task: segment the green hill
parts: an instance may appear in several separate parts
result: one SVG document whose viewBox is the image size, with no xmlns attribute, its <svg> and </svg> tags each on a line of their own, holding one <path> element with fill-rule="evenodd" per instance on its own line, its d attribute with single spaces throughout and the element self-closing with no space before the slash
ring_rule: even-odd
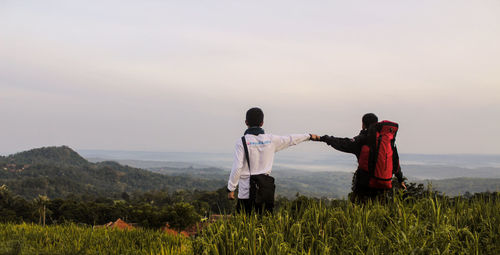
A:
<svg viewBox="0 0 500 255">
<path fill-rule="evenodd" d="M 66 146 L 62 146 L 60 147 L 48 147 L 38 148 L 14 154 L 4 158 L 7 163 L 19 165 L 44 164 L 48 164 L 60 166 L 85 166 L 90 163 L 82 157 L 77 153 L 70 148 Z"/>
<path fill-rule="evenodd" d="M 66 146 L 60 147 L 46 147 L 14 154 L 0 159 L 0 185 L 5 184 L 15 193 L 29 199 L 35 197 L 39 194 L 45 194 L 51 198 L 64 197 L 70 194 L 84 194 L 100 196 L 108 196 L 125 192 L 167 189 L 172 191 L 181 189 L 190 190 L 195 188 L 201 190 L 215 190 L 223 186 L 224 182 L 211 179 L 195 178 L 184 176 L 167 176 L 136 168 L 121 165 L 115 162 L 90 163 L 73 150 Z"/>
</svg>

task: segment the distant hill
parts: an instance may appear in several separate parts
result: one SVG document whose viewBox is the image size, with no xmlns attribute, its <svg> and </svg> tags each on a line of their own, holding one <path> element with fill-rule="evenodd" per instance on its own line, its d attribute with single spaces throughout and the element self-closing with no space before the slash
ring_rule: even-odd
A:
<svg viewBox="0 0 500 255">
<path fill-rule="evenodd" d="M 346 172 L 319 172 L 301 171 L 290 169 L 277 169 L 272 171 L 272 176 L 275 177 L 276 190 L 277 195 L 293 198 L 297 193 L 308 196 L 316 197 L 339 198 L 346 197 L 351 188 L 352 173 Z M 160 167 L 158 168 L 150 168 L 151 171 L 171 176 L 202 177 L 202 178 L 222 181 L 226 183 L 229 177 L 230 171 L 212 167 L 202 168 L 194 168 L 192 167 L 186 168 Z"/>
<path fill-rule="evenodd" d="M 124 192 L 143 191 L 165 189 L 172 191 L 182 189 L 190 190 L 194 189 L 205 190 L 214 190 L 224 186 L 224 182 L 211 179 L 197 178 L 185 176 L 168 176 L 136 168 L 121 165 L 115 162 L 108 161 L 97 163 L 88 162 L 77 153 L 67 146 L 60 147 L 47 147 L 35 149 L 0 158 L 0 185 L 5 184 L 15 193 L 29 199 L 35 197 L 39 194 L 45 194 L 52 198 L 63 197 L 72 194 L 83 194 L 107 196 Z"/>
<path fill-rule="evenodd" d="M 113 161 L 89 162 L 67 146 L 61 147 L 45 147 L 18 153 L 4 157 L 0 156 L 0 185 L 5 184 L 14 192 L 28 198 L 32 198 L 40 194 L 45 194 L 52 198 L 59 197 L 64 197 L 70 194 L 84 194 L 108 196 L 125 192 L 167 189 L 171 191 L 183 189 L 188 190 L 215 190 L 226 185 L 230 170 L 213 167 L 187 167 L 187 163 L 175 163 L 181 167 L 160 166 L 166 162 L 154 161 L 122 161 L 118 163 Z M 308 196 L 335 198 L 345 197 L 350 191 L 352 176 L 352 172 L 337 172 L 301 171 L 290 169 L 278 168 L 273 171 L 273 176 L 276 177 L 277 195 L 292 197 L 297 193 Z M 435 178 L 424 178 L 436 172 L 449 179 L 431 180 L 434 188 L 449 195 L 457 195 L 469 192 L 500 191 L 500 178 L 476 178 L 484 175 L 495 176 L 499 173 L 497 168 L 483 168 L 474 170 L 453 168 L 448 169 L 444 166 L 434 167 L 421 166 L 414 169 L 410 167 L 405 168 L 404 175 L 409 175 L 411 182 L 428 183 L 428 179 Z M 470 178 L 451 178 L 452 174 L 472 174 Z M 148 167 L 147 171 L 136 167 Z M 410 178 L 416 175 L 421 178 Z"/>
<path fill-rule="evenodd" d="M 61 166 L 83 166 L 88 165 L 89 162 L 74 151 L 70 148 L 66 146 L 62 146 L 60 147 L 46 147 L 34 149 L 14 154 L 3 159 L 9 163 L 19 165 L 46 164 Z"/>
<path fill-rule="evenodd" d="M 337 198 L 346 197 L 351 190 L 352 172 L 301 171 L 290 169 L 275 169 L 272 175 L 276 178 L 277 194 L 282 196 L 293 197 L 297 193 L 307 196 Z M 467 169 L 454 167 L 438 166 L 428 166 L 428 168 L 419 165 L 419 168 L 410 168 L 410 172 L 406 167 L 404 172 L 421 177 L 427 176 L 434 172 L 438 172 L 438 176 L 442 178 L 447 174 L 454 176 L 453 174 L 467 174 L 475 177 L 448 178 L 446 179 L 430 179 L 409 177 L 409 182 L 422 183 L 426 185 L 431 182 L 434 189 L 452 196 L 465 194 L 467 192 L 473 193 L 491 191 L 500 191 L 500 178 L 479 178 L 484 175 L 498 176 L 498 169 L 493 168 Z M 143 166 L 154 166 L 147 169 L 154 172 L 172 176 L 199 177 L 226 182 L 230 171 L 212 167 L 200 168 L 178 168 L 166 166 L 158 167 L 163 163 L 158 161 L 118 161 L 133 164 L 140 164 Z M 162 162 L 168 166 L 171 162 Z"/>
<path fill-rule="evenodd" d="M 500 178 L 452 178 L 454 179 L 434 180 L 426 180 L 421 183 L 431 183 L 433 188 L 434 189 L 451 196 L 463 195 L 467 192 L 472 193 L 470 194 L 481 192 L 489 191 L 491 192 L 500 191 Z"/>
<path fill-rule="evenodd" d="M 403 172 L 405 176 L 420 179 L 442 179 L 467 178 L 500 178 L 500 168 L 490 167 L 467 168 L 463 167 L 454 166 L 446 165 L 403 165 Z"/>
</svg>

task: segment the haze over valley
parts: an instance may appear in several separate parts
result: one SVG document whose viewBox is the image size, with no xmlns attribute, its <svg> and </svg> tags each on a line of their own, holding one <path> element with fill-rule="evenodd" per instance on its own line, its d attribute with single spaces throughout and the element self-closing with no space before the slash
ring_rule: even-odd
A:
<svg viewBox="0 0 500 255">
<path fill-rule="evenodd" d="M 436 189 L 440 189 L 448 195 L 458 195 L 467 192 L 479 192 L 500 190 L 500 155 L 439 155 L 401 154 L 402 171 L 409 182 L 423 183 L 427 185 L 430 181 Z M 277 177 L 278 189 L 285 189 L 288 196 L 293 193 L 293 187 L 300 193 L 313 196 L 328 196 L 332 194 L 336 196 L 346 196 L 350 189 L 352 174 L 356 167 L 356 159 L 354 155 L 338 153 L 325 154 L 288 152 L 284 151 L 277 154 L 273 174 Z M 222 181 L 227 181 L 232 163 L 232 155 L 219 153 L 144 152 L 122 151 L 82 150 L 79 152 L 91 161 L 97 162 L 105 160 L 113 160 L 125 165 L 146 169 L 159 173 L 174 175 L 201 176 Z M 312 192 L 307 188 L 316 190 Z"/>
</svg>

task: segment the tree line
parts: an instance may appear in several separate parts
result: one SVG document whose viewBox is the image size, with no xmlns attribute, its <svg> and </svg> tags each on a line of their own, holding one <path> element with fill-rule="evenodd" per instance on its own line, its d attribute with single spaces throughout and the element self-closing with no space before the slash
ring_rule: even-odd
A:
<svg viewBox="0 0 500 255">
<path fill-rule="evenodd" d="M 183 230 L 199 221 L 203 217 L 213 214 L 226 213 L 232 213 L 234 209 L 234 201 L 227 200 L 225 188 L 214 191 L 187 191 L 183 190 L 170 193 L 164 190 L 145 192 L 123 193 L 108 197 L 98 197 L 90 195 L 70 195 L 64 198 L 51 199 L 40 194 L 36 199 L 28 200 L 11 192 L 7 186 L 3 185 L 0 189 L 0 222 L 11 223 L 23 223 L 53 224 L 76 223 L 91 225 L 103 225 L 119 218 L 130 223 L 135 223 L 140 227 L 157 229 L 163 227 L 167 223 L 176 230 Z"/>
<path fill-rule="evenodd" d="M 51 199 L 42 195 L 30 200 L 24 198 L 12 192 L 7 186 L 3 185 L 0 189 L 0 222 L 17 223 L 27 222 L 27 223 L 50 224 L 79 223 L 95 226 L 102 225 L 120 218 L 125 221 L 146 228 L 158 229 L 168 223 L 170 227 L 180 231 L 198 222 L 203 218 L 213 214 L 233 214 L 235 207 L 235 201 L 228 200 L 226 189 L 222 188 L 214 191 L 197 191 L 180 190 L 173 192 L 162 190 L 144 192 L 122 193 L 112 194 L 106 197 L 86 194 L 72 194 L 62 198 Z M 424 188 L 423 184 L 410 183 L 407 190 L 401 194 L 403 199 L 418 199 L 429 195 L 441 197 L 453 201 L 454 198 L 449 198 L 430 188 Z M 304 201 L 311 200 L 316 200 L 326 204 L 334 204 L 338 201 L 325 198 L 308 198 L 297 193 L 295 199 L 290 199 L 283 197 L 278 197 L 276 201 L 276 208 L 292 203 L 295 208 L 300 208 Z M 495 193 L 486 192 L 469 195 L 464 199 L 473 199 L 479 196 L 494 197 Z M 398 191 L 388 193 L 384 199 L 392 200 L 392 195 L 398 193 Z"/>
</svg>

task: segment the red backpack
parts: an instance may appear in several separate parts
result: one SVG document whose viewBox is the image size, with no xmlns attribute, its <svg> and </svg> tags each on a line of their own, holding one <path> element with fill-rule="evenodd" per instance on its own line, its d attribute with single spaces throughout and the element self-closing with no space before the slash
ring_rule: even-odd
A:
<svg viewBox="0 0 500 255">
<path fill-rule="evenodd" d="M 396 123 L 385 120 L 370 127 L 369 132 L 369 141 L 367 145 L 363 145 L 361 151 L 359 159 L 359 168 L 369 173 L 368 186 L 372 188 L 384 189 L 388 189 L 392 188 L 392 177 L 394 168 L 399 168 L 399 162 L 394 160 L 395 143 L 395 139 L 398 129 L 398 124 Z"/>
</svg>

